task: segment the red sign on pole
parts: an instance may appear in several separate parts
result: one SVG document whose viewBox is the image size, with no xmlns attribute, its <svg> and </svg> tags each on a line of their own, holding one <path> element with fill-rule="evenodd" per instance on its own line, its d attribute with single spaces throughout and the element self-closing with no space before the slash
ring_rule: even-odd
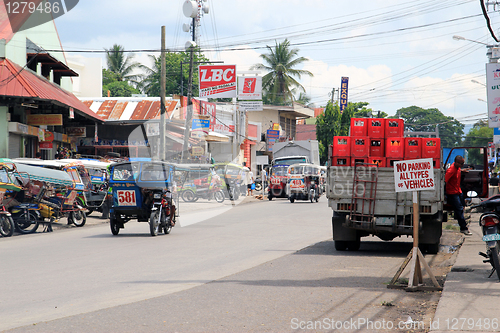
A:
<svg viewBox="0 0 500 333">
<path fill-rule="evenodd" d="M 236 65 L 199 65 L 199 97 L 222 98 L 229 98 L 236 97 L 237 93 L 236 80 Z"/>
</svg>

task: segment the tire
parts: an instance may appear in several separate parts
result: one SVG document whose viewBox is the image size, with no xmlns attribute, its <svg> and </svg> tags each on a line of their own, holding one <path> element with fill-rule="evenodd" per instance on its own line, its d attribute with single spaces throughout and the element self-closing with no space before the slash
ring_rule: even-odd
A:
<svg viewBox="0 0 500 333">
<path fill-rule="evenodd" d="M 196 195 L 193 191 L 189 190 L 184 190 L 186 191 L 183 191 L 181 196 L 184 202 L 194 202 L 198 199 Z"/>
<path fill-rule="evenodd" d="M 150 216 L 149 222 L 150 228 L 150 233 L 152 237 L 157 236 L 159 231 L 160 231 L 160 226 L 161 224 L 159 220 L 160 217 L 158 209 L 157 211 L 153 211 Z"/>
<path fill-rule="evenodd" d="M 214 193 L 214 198 L 216 201 L 216 202 L 220 203 L 224 202 L 225 197 L 223 191 L 220 190 Z"/>
<path fill-rule="evenodd" d="M 419 247 L 422 251 L 428 254 L 437 254 L 439 250 L 439 243 L 435 244 L 420 244 Z"/>
<path fill-rule="evenodd" d="M 1 214 L 3 215 L 0 215 L 0 234 L 5 237 L 9 237 L 13 235 L 15 229 L 15 225 L 13 220 L 12 217 L 5 215 Z"/>
<path fill-rule="evenodd" d="M 73 224 L 78 227 L 82 227 L 85 225 L 86 221 L 86 215 L 84 211 L 81 210 L 77 211 L 71 211 L 68 217 L 68 222 Z"/>
<path fill-rule="evenodd" d="M 113 235 L 118 235 L 120 230 L 120 226 L 119 228 L 116 218 L 112 217 L 110 219 L 110 225 L 111 231 Z"/>
<path fill-rule="evenodd" d="M 499 243 L 497 240 L 495 248 L 491 248 L 490 251 L 490 255 L 491 263 L 495 270 L 498 278 L 500 281 L 500 267 L 499 254 L 500 248 Z"/>
<path fill-rule="evenodd" d="M 269 193 L 268 196 L 268 200 L 271 201 L 272 201 L 273 197 L 271 193 Z"/>
<path fill-rule="evenodd" d="M 262 189 L 262 184 L 260 183 L 255 183 L 255 190 L 257 191 L 261 191 Z"/>
<path fill-rule="evenodd" d="M 347 241 L 334 241 L 335 249 L 338 251 L 346 251 L 347 249 Z"/>
<path fill-rule="evenodd" d="M 86 213 L 87 216 L 91 215 L 94 211 L 93 209 L 88 209 L 88 211 Z"/>
<path fill-rule="evenodd" d="M 109 202 L 107 200 L 103 203 L 102 208 L 102 212 L 101 219 L 109 219 L 110 207 Z"/>
<path fill-rule="evenodd" d="M 280 188 L 276 188 L 276 187 L 271 189 L 271 192 L 274 197 L 280 197 L 282 195 L 282 191 L 284 191 Z"/>
<path fill-rule="evenodd" d="M 21 233 L 25 234 L 34 233 L 37 229 L 39 225 L 39 221 L 37 217 L 34 213 L 25 211 L 16 217 L 14 220 L 16 227 L 17 230 Z"/>
<path fill-rule="evenodd" d="M 295 199 L 296 198 L 290 197 L 289 200 L 291 203 L 294 203 Z"/>
<path fill-rule="evenodd" d="M 169 215 L 166 219 L 166 222 L 164 227 L 163 228 L 165 234 L 170 234 L 171 230 L 172 230 L 172 226 L 170 217 Z"/>
<path fill-rule="evenodd" d="M 347 245 L 348 250 L 351 251 L 358 251 L 360 247 L 360 241 L 359 239 L 356 241 L 349 241 Z"/>
<path fill-rule="evenodd" d="M 311 198 L 309 198 L 311 203 L 313 203 L 315 195 L 315 194 L 314 190 L 313 190 L 309 192 L 309 197 Z"/>
</svg>

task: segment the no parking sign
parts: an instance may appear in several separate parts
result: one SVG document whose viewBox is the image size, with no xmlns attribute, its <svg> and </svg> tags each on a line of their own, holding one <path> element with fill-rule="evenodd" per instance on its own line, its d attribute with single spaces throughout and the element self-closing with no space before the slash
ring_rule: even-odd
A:
<svg viewBox="0 0 500 333">
<path fill-rule="evenodd" d="M 427 190 L 434 190 L 435 185 L 434 176 L 433 161 L 431 157 L 426 159 L 422 159 L 399 161 L 394 163 L 395 188 L 396 192 L 416 191 Z"/>
</svg>

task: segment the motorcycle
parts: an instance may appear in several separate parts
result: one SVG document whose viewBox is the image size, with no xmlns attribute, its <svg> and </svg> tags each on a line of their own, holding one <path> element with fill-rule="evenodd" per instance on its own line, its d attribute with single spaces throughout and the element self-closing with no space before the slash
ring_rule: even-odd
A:
<svg viewBox="0 0 500 333">
<path fill-rule="evenodd" d="M 171 231 L 174 224 L 175 226 L 175 207 L 172 203 L 172 193 L 167 189 L 159 191 L 155 191 L 153 195 L 154 200 L 152 205 L 149 224 L 150 224 L 150 232 L 151 236 L 157 236 L 160 231 L 163 230 L 165 234 L 169 234 Z"/>
<path fill-rule="evenodd" d="M 482 229 L 483 238 L 482 239 L 486 244 L 486 253 L 482 252 L 478 253 L 485 258 L 484 263 L 490 263 L 492 267 L 492 271 L 488 277 L 491 277 L 495 271 L 499 280 L 500 280 L 500 263 L 499 259 L 500 253 L 500 195 L 496 195 L 476 205 L 471 206 L 471 209 L 479 209 L 483 211 L 482 215 L 480 217 L 479 222 Z"/>
<path fill-rule="evenodd" d="M 0 206 L 0 234 L 5 237 L 9 237 L 13 235 L 15 227 L 15 225 L 10 213 L 6 210 L 4 206 Z"/>
</svg>

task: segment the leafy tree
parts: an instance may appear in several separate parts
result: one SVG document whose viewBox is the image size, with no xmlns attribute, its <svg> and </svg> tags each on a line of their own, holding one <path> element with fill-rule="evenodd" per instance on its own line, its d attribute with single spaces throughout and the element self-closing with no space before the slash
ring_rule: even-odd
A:
<svg viewBox="0 0 500 333">
<path fill-rule="evenodd" d="M 106 49 L 106 58 L 108 70 L 116 74 L 118 81 L 126 81 L 131 82 L 137 84 L 141 78 L 141 75 L 136 74 L 132 74 L 133 71 L 140 68 L 142 66 L 137 62 L 133 62 L 134 54 L 127 56 L 125 54 L 123 46 L 116 44 L 114 44 L 110 49 Z"/>
<path fill-rule="evenodd" d="M 296 102 L 297 102 L 305 106 L 309 107 L 313 107 L 314 105 L 315 104 L 311 103 L 311 97 L 302 92 L 301 91 L 297 100 L 296 98 Z"/>
<path fill-rule="evenodd" d="M 388 117 L 388 114 L 382 111 L 376 111 L 375 113 L 372 109 L 368 109 L 364 108 L 354 114 L 354 117 L 357 118 L 384 118 Z"/>
<path fill-rule="evenodd" d="M 302 75 L 314 76 L 310 71 L 294 69 L 299 65 L 308 60 L 306 57 L 298 57 L 299 49 L 290 47 L 290 42 L 286 39 L 281 43 L 276 42 L 274 48 L 267 46 L 269 53 L 260 55 L 265 64 L 255 64 L 250 69 L 264 70 L 268 72 L 263 78 L 262 86 L 263 90 L 263 99 L 265 104 L 286 105 L 290 105 L 293 100 L 293 94 L 292 89 L 296 88 L 305 93 L 304 87 L 293 77 L 301 78 Z"/>
<path fill-rule="evenodd" d="M 189 74 L 189 60 L 190 56 L 189 52 L 167 52 L 165 57 L 166 59 L 166 95 L 178 94 L 180 95 L 183 90 L 184 95 L 187 95 Z M 146 71 L 146 75 L 140 86 L 142 90 L 150 96 L 160 96 L 160 92 L 161 62 L 161 58 L 153 55 L 149 55 L 152 62 L 152 67 L 142 66 L 141 68 Z M 201 52 L 194 52 L 193 63 L 194 61 L 193 76 L 193 87 L 192 85 L 193 96 L 198 96 L 198 67 L 196 62 L 204 62 L 209 61 Z M 181 84 L 184 84 L 184 90 L 181 89 Z M 181 71 L 181 61 L 182 63 L 182 74 Z"/>
<path fill-rule="evenodd" d="M 353 103 L 349 102 L 342 114 L 337 103 L 334 105 L 329 101 L 325 109 L 325 111 L 316 118 L 316 130 L 317 138 L 320 144 L 320 161 L 323 165 L 328 159 L 328 147 L 333 144 L 333 136 L 345 136 L 349 135 L 350 123 L 350 119 L 356 114 L 370 110 L 365 107 L 369 104 L 366 102 L 357 102 Z"/>
<path fill-rule="evenodd" d="M 404 108 L 397 110 L 394 118 L 401 118 L 405 120 L 405 130 L 410 131 L 434 132 L 437 124 L 439 131 L 439 136 L 441 139 L 441 147 L 455 147 L 461 144 L 461 139 L 464 133 L 464 125 L 452 117 L 443 115 L 437 108 L 425 109 L 415 106 Z"/>
<path fill-rule="evenodd" d="M 492 141 L 494 129 L 490 128 L 487 121 L 480 120 L 479 122 L 475 123 L 471 129 L 466 136 L 464 142 L 464 146 L 473 147 L 487 147 L 488 143 Z M 483 164 L 483 156 L 479 150 L 480 149 L 468 149 L 468 157 L 467 164 Z"/>
<path fill-rule="evenodd" d="M 140 94 L 140 91 L 137 89 L 132 87 L 125 82 L 121 81 L 115 81 L 103 86 L 103 96 L 107 96 L 108 95 L 108 91 L 110 91 L 110 97 L 131 97 L 133 93 L 134 94 Z"/>
</svg>

